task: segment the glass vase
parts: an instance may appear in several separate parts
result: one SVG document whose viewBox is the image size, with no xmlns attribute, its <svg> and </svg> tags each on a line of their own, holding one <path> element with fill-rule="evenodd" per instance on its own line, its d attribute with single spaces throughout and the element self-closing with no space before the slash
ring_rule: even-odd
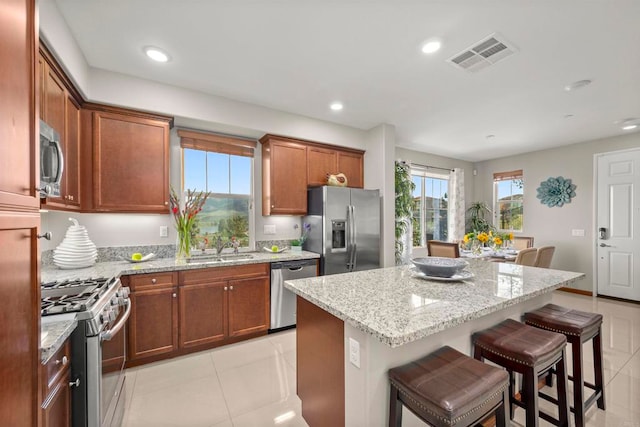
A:
<svg viewBox="0 0 640 427">
<path fill-rule="evenodd" d="M 478 256 L 482 254 L 482 243 L 477 240 L 473 240 L 471 244 L 471 251 L 473 255 Z"/>
<path fill-rule="evenodd" d="M 191 242 L 191 234 L 190 230 L 178 230 L 178 239 L 176 249 L 176 261 L 181 262 L 185 262 L 190 258 Z"/>
</svg>

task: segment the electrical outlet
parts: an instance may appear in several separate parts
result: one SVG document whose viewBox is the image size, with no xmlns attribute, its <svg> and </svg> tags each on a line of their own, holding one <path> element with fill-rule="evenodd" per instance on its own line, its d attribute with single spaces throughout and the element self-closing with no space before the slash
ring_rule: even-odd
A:
<svg viewBox="0 0 640 427">
<path fill-rule="evenodd" d="M 585 235 L 585 230 L 583 229 L 572 229 L 572 236 L 577 237 L 584 237 Z"/>
<path fill-rule="evenodd" d="M 168 237 L 168 226 L 160 226 L 160 237 Z"/>
<path fill-rule="evenodd" d="M 276 233 L 276 225 L 274 224 L 265 224 L 263 228 L 263 231 L 265 235 L 275 235 Z"/>
<path fill-rule="evenodd" d="M 360 368 L 360 346 L 358 341 L 352 338 L 349 338 L 349 359 L 352 364 L 358 368 Z"/>
</svg>

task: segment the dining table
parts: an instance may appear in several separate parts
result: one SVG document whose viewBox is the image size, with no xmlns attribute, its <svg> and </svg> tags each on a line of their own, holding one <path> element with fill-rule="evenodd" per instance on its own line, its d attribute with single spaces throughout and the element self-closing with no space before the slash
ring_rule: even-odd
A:
<svg viewBox="0 0 640 427">
<path fill-rule="evenodd" d="M 506 249 L 508 248 L 500 249 L 496 249 L 489 247 L 482 247 L 480 253 L 474 253 L 470 250 L 462 249 L 460 251 L 460 258 L 470 258 L 483 259 L 488 261 L 499 262 L 514 262 L 517 257 L 518 251 L 514 249 Z"/>
</svg>

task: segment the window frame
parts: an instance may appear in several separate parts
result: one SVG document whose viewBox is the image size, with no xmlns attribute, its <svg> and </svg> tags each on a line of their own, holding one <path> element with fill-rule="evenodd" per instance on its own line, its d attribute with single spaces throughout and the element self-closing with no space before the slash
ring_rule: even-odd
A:
<svg viewBox="0 0 640 427">
<path fill-rule="evenodd" d="M 451 182 L 449 174 L 440 174 L 435 172 L 431 172 L 420 169 L 410 168 L 410 174 L 412 178 L 415 176 L 421 178 L 423 183 L 420 196 L 421 203 L 420 210 L 420 222 L 421 226 L 420 233 L 420 245 L 416 248 L 426 248 L 427 236 L 426 228 L 424 226 L 426 218 L 426 205 L 425 201 L 426 197 L 426 180 L 427 178 L 443 180 L 447 181 L 447 195 L 450 195 L 451 191 Z M 449 207 L 449 203 L 447 203 L 447 224 L 448 222 L 448 215 L 450 214 Z M 413 234 L 410 239 L 413 241 Z M 448 197 L 446 202 L 449 202 Z"/>
<path fill-rule="evenodd" d="M 255 156 L 241 156 L 237 154 L 233 154 L 193 147 L 184 146 L 180 147 L 181 163 L 181 193 L 184 198 L 185 190 L 185 149 L 216 153 L 221 154 L 225 154 L 229 156 L 249 157 L 250 159 L 249 195 L 229 193 L 217 193 L 211 192 L 209 198 L 248 199 L 248 221 L 249 231 L 248 229 L 249 239 L 248 248 L 251 249 L 255 248 L 256 239 L 255 232 L 255 182 Z M 208 186 L 208 165 L 205 160 L 205 186 Z M 231 162 L 229 157 L 229 186 L 231 186 Z"/>
<path fill-rule="evenodd" d="M 524 200 L 525 194 L 523 170 L 513 170 L 515 171 L 499 172 L 493 173 L 493 225 L 498 231 L 507 232 L 524 232 Z M 499 205 L 506 202 L 511 203 L 516 202 L 520 203 L 522 211 L 521 218 L 521 229 L 508 228 L 510 229 L 501 228 L 500 213 Z M 513 199 L 513 192 L 509 195 L 510 199 L 506 201 L 505 200 L 501 201 L 498 198 L 498 186 L 500 182 L 517 180 L 518 179 L 522 180 L 522 198 L 519 200 Z"/>
</svg>

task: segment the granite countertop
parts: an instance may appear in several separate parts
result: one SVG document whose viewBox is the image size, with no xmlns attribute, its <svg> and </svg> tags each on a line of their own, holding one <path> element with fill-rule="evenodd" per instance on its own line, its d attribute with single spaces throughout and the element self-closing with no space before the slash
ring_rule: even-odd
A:
<svg viewBox="0 0 640 427">
<path fill-rule="evenodd" d="M 43 320 L 41 324 L 41 363 L 46 364 L 50 359 L 61 347 L 77 326 L 77 322 L 75 318 L 75 314 L 57 315 L 55 321 L 51 321 Z"/>
<path fill-rule="evenodd" d="M 393 348 L 418 340 L 427 336 L 552 291 L 583 278 L 584 274 L 580 273 L 521 266 L 513 264 L 488 262 L 483 260 L 470 259 L 468 268 L 476 277 L 462 282 L 442 282 L 422 279 L 413 266 L 395 267 L 289 281 L 285 281 L 285 287 L 342 320 L 363 331 L 376 337 L 383 343 Z"/>
<path fill-rule="evenodd" d="M 127 261 L 115 261 L 98 263 L 91 267 L 80 269 L 64 270 L 54 266 L 43 267 L 41 271 L 41 282 L 47 282 L 59 280 L 82 279 L 128 275 L 194 269 L 222 267 L 240 265 L 320 258 L 319 254 L 305 251 L 297 252 L 287 250 L 281 253 L 257 252 L 248 252 L 254 258 L 241 260 L 232 260 L 221 262 L 194 262 L 190 263 L 180 262 L 173 258 L 154 259 L 149 261 L 137 263 L 131 263 Z"/>
</svg>

